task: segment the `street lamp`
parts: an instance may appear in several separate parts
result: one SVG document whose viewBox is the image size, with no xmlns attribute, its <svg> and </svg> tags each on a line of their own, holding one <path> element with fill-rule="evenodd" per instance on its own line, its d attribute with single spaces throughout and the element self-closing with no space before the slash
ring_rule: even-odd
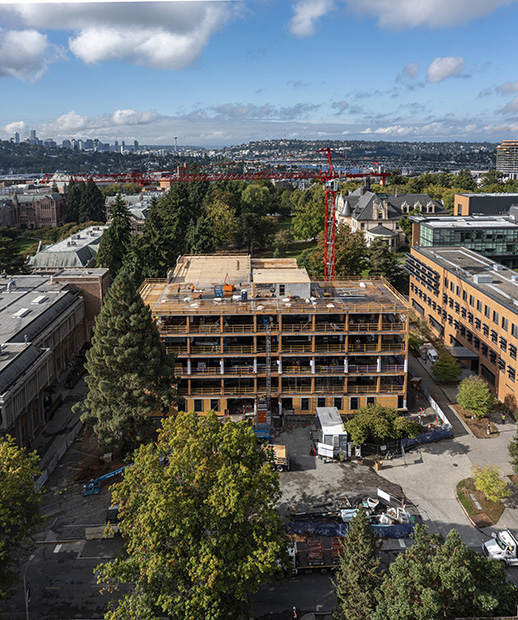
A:
<svg viewBox="0 0 518 620">
<path fill-rule="evenodd" d="M 23 574 L 24 599 L 25 599 L 26 620 L 29 620 L 29 610 L 28 606 L 29 602 L 29 594 L 27 589 L 26 576 L 27 569 L 29 565 L 29 563 L 35 558 L 34 554 L 31 554 L 26 564 Z"/>
</svg>

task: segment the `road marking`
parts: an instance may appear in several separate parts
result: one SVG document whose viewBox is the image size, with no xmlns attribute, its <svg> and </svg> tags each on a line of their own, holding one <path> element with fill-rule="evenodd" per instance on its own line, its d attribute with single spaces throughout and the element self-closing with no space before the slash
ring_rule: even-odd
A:
<svg viewBox="0 0 518 620">
<path fill-rule="evenodd" d="M 406 545 L 403 539 L 398 539 L 399 544 L 401 548 L 406 548 Z"/>
<path fill-rule="evenodd" d="M 58 553 L 61 549 L 62 545 L 60 544 L 58 544 L 55 548 L 53 552 L 56 553 Z"/>
</svg>

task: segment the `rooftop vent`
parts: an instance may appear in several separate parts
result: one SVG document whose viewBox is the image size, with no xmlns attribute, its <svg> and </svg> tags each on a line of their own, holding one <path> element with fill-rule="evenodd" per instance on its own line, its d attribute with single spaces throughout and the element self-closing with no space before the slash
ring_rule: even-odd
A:
<svg viewBox="0 0 518 620">
<path fill-rule="evenodd" d="M 511 275 L 511 281 L 516 282 L 518 282 L 518 274 L 515 274 Z"/>
<path fill-rule="evenodd" d="M 21 308 L 21 309 L 16 312 L 16 313 L 12 315 L 14 319 L 15 318 L 22 318 L 28 314 L 29 314 L 31 310 L 28 308 Z"/>
<path fill-rule="evenodd" d="M 492 283 L 493 281 L 493 276 L 489 273 L 478 273 L 480 274 L 475 274 L 473 277 L 473 281 L 480 284 L 485 283 Z"/>
<path fill-rule="evenodd" d="M 48 297 L 44 295 L 40 295 L 33 300 L 31 301 L 31 305 L 38 305 L 42 303 L 48 299 Z"/>
<path fill-rule="evenodd" d="M 496 271 L 501 271 L 505 269 L 506 268 L 502 265 L 498 263 L 494 263 L 493 268 Z"/>
</svg>

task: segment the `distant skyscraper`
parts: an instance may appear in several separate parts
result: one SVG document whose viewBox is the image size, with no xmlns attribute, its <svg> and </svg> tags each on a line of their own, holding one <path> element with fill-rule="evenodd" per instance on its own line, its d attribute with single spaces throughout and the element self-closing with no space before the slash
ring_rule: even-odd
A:
<svg viewBox="0 0 518 620">
<path fill-rule="evenodd" d="M 29 135 L 30 140 L 37 140 L 36 131 L 37 130 L 30 130 L 30 137 Z"/>
<path fill-rule="evenodd" d="M 19 144 L 20 142 L 20 134 L 18 132 L 14 132 L 14 142 L 15 144 Z"/>
<path fill-rule="evenodd" d="M 496 147 L 497 154 L 496 157 L 496 169 L 504 174 L 504 176 L 514 179 L 518 179 L 518 140 L 503 140 L 501 145 Z"/>
<path fill-rule="evenodd" d="M 137 140 L 134 140 L 134 151 L 138 151 L 139 148 L 139 144 Z"/>
<path fill-rule="evenodd" d="M 114 152 L 119 152 L 119 144 L 117 140 L 114 143 Z"/>
<path fill-rule="evenodd" d="M 72 144 L 70 140 L 66 139 L 62 141 L 62 147 L 65 148 L 71 149 L 72 148 Z"/>
<path fill-rule="evenodd" d="M 124 139 L 121 143 L 121 153 L 123 153 L 124 152 L 126 148 L 125 142 Z"/>
</svg>

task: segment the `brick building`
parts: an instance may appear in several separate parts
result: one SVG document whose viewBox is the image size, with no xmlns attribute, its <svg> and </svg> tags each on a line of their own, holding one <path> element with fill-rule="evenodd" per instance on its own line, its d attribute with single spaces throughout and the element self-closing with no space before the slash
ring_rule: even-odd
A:
<svg viewBox="0 0 518 620">
<path fill-rule="evenodd" d="M 147 280 L 140 289 L 143 300 L 150 306 L 168 351 L 177 354 L 176 375 L 179 380 L 179 395 L 184 398 L 183 408 L 200 412 L 214 409 L 221 414 L 239 412 L 271 394 L 272 413 L 315 414 L 316 407 L 333 406 L 345 415 L 371 402 L 406 410 L 408 310 L 406 300 L 384 280 L 352 280 L 330 283 L 311 281 L 305 269 L 298 268 L 295 259 L 253 259 L 247 254 L 182 256 L 166 280 Z"/>
<path fill-rule="evenodd" d="M 516 409 L 518 358 L 518 273 L 465 248 L 433 248 L 413 247 L 407 261 L 407 267 L 410 273 L 410 305 L 419 315 L 427 320 L 437 335 L 448 345 L 453 354 L 472 370 L 479 373 L 492 387 L 498 399 L 510 407 Z"/>
</svg>

